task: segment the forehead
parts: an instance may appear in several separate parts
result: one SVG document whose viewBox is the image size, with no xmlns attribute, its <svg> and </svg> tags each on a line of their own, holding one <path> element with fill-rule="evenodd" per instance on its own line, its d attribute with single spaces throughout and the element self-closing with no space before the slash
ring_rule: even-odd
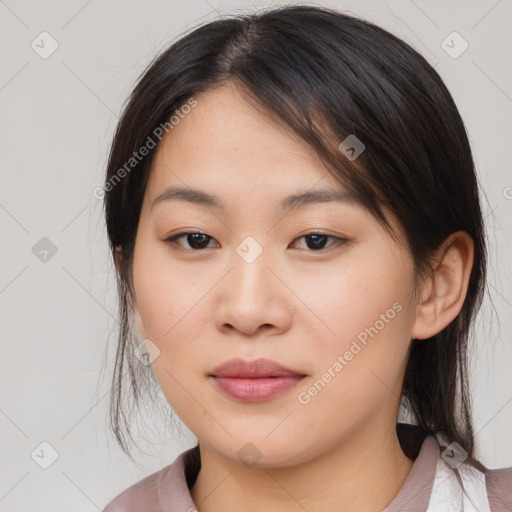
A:
<svg viewBox="0 0 512 512">
<path fill-rule="evenodd" d="M 156 199 L 170 190 L 171 195 L 176 193 L 176 189 L 181 189 L 178 195 L 187 196 L 184 202 L 174 204 L 202 204 L 214 211 L 213 205 L 204 195 L 196 201 L 198 195 L 190 202 L 195 190 L 217 198 L 226 205 L 224 209 L 217 209 L 221 213 L 233 212 L 238 222 L 252 221 L 254 212 L 263 215 L 268 211 L 270 215 L 282 215 L 289 205 L 292 210 L 299 203 L 292 197 L 305 193 L 320 191 L 320 199 L 306 200 L 307 205 L 322 203 L 343 206 L 343 217 L 363 220 L 373 225 L 376 230 L 382 230 L 369 210 L 351 194 L 350 187 L 344 185 L 341 177 L 335 177 L 327 169 L 316 152 L 298 135 L 262 107 L 257 105 L 238 88 L 230 84 L 192 96 L 197 102 L 163 138 L 157 147 L 144 197 L 143 210 L 152 216 L 152 206 Z M 394 215 L 384 206 L 384 213 L 394 230 L 405 240 L 402 227 Z M 327 191 L 327 196 L 339 193 L 344 197 L 338 201 L 325 200 L 321 196 L 323 191 Z"/>
<path fill-rule="evenodd" d="M 230 83 L 194 96 L 197 104 L 181 117 L 179 121 L 162 139 L 157 148 L 148 186 L 149 191 L 154 194 L 170 184 L 175 184 L 213 189 L 238 189 L 241 193 L 256 192 L 255 185 L 265 185 L 270 189 L 290 189 L 299 185 L 303 188 L 313 187 L 316 183 L 337 188 L 343 188 L 338 180 L 329 173 L 314 150 L 301 138 L 271 114 L 255 104 L 238 88 Z"/>
</svg>

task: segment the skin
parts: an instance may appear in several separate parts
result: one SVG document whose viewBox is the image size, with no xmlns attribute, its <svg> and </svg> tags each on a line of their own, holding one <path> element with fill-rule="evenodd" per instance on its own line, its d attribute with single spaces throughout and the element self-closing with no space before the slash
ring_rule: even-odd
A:
<svg viewBox="0 0 512 512">
<path fill-rule="evenodd" d="M 168 403 L 199 440 L 203 468 L 190 492 L 199 512 L 228 511 L 381 511 L 391 502 L 403 484 L 413 464 L 400 449 L 395 429 L 410 338 L 425 339 L 442 330 L 459 312 L 465 296 L 473 257 L 472 239 L 461 231 L 450 236 L 434 258 L 434 274 L 415 289 L 413 263 L 408 249 L 394 242 L 367 210 L 355 203 L 318 203 L 283 211 L 277 207 L 282 198 L 299 191 L 324 188 L 345 189 L 324 168 L 316 154 L 299 138 L 252 105 L 238 88 L 230 84 L 195 96 L 198 103 L 159 143 L 145 195 L 136 238 L 133 267 L 135 294 L 134 312 L 138 333 L 161 351 L 151 365 Z M 307 375 L 296 387 L 265 402 L 244 403 L 220 393 L 207 375 L 215 366 L 236 356 L 248 360 L 265 357 Z M 397 302 L 402 308 L 307 404 L 299 403 L 298 394 L 309 389 L 365 329 L 371 326 Z M 225 211 L 180 200 L 161 202 L 152 209 L 152 201 L 169 185 L 181 185 L 219 196 L 226 204 Z M 264 251 L 249 264 L 235 250 L 247 236 L 253 237 Z M 189 244 L 202 240 L 184 237 L 172 243 L 164 240 L 175 233 L 198 230 L 209 235 L 199 250 Z M 305 235 L 318 230 L 350 242 L 337 245 L 335 239 L 327 238 L 321 251 Z M 250 441 L 261 456 L 255 465 L 246 465 L 237 454 Z M 399 221 L 390 216 L 391 225 L 403 237 Z"/>
</svg>

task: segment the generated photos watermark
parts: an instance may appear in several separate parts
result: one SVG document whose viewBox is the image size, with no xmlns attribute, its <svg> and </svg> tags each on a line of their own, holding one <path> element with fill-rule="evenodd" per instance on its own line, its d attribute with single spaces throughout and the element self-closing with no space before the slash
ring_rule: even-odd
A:
<svg viewBox="0 0 512 512">
<path fill-rule="evenodd" d="M 300 404 L 305 405 L 309 404 L 313 398 L 317 396 L 353 359 L 369 342 L 369 336 L 372 340 L 403 308 L 399 302 L 395 302 L 385 313 L 380 314 L 379 319 L 371 326 L 364 329 L 353 339 L 349 349 L 345 351 L 342 355 L 338 355 L 336 360 L 327 369 L 318 380 L 306 390 L 300 392 L 297 397 Z"/>
<path fill-rule="evenodd" d="M 197 106 L 197 101 L 192 96 L 186 103 L 176 110 L 169 120 L 157 126 L 142 145 L 132 155 L 108 180 L 103 187 L 96 187 L 93 191 L 93 196 L 97 199 L 103 199 L 105 193 L 110 191 L 135 167 L 157 146 L 158 142 L 162 140 L 163 136 L 168 133 L 176 126 L 180 123 L 180 120 L 190 113 L 193 107 Z"/>
</svg>

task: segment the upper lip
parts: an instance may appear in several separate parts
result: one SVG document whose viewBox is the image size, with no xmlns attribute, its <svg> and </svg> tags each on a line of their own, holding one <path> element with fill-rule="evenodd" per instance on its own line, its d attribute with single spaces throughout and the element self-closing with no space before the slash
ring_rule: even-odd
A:
<svg viewBox="0 0 512 512">
<path fill-rule="evenodd" d="M 300 372 L 290 369 L 272 360 L 260 358 L 252 361 L 248 361 L 239 358 L 226 361 L 215 368 L 210 374 L 210 376 L 221 377 L 257 378 L 289 376 L 306 376 Z"/>
</svg>

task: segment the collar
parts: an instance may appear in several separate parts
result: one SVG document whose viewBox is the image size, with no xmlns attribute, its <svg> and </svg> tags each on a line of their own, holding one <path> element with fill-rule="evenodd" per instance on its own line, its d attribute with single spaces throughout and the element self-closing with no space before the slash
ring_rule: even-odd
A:
<svg viewBox="0 0 512 512">
<path fill-rule="evenodd" d="M 418 512 L 426 512 L 431 496 L 440 454 L 438 442 L 433 436 L 427 436 L 423 442 L 419 453 L 404 484 L 390 504 L 382 512 L 401 512 L 413 509 Z M 163 470 L 158 478 L 157 489 L 158 498 L 163 512 L 189 512 L 193 510 L 197 510 L 190 494 L 185 475 L 185 457 L 196 448 L 191 448 L 178 456 L 173 463 Z"/>
</svg>

